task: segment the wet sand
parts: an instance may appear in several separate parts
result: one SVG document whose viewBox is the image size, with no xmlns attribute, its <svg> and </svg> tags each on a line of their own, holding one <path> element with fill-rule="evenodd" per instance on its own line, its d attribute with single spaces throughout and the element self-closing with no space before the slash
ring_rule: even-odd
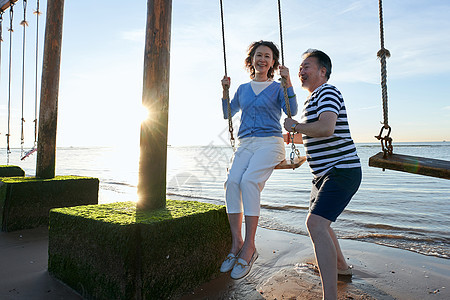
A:
<svg viewBox="0 0 450 300">
<path fill-rule="evenodd" d="M 437 299 L 450 299 L 450 260 L 417 254 L 409 251 L 363 242 L 348 240 L 340 240 L 341 245 L 345 256 L 353 267 L 353 277 L 339 277 L 338 286 L 338 299 L 406 299 L 410 300 Z M 258 228 L 256 241 L 259 257 L 255 263 L 250 274 L 241 280 L 234 280 L 229 277 L 229 273 L 222 275 L 184 296 L 182 300 L 199 299 L 322 299 L 320 278 L 314 267 L 315 260 L 311 243 L 308 237 L 284 232 Z"/>
<path fill-rule="evenodd" d="M 248 276 L 240 280 L 232 280 L 227 272 L 181 297 L 182 300 L 200 299 L 321 299 L 320 279 L 313 266 L 314 258 L 311 244 L 308 237 L 258 227 L 257 236 L 257 245 L 259 257 Z M 450 299 L 450 260 L 417 254 L 412 252 L 368 243 L 348 240 L 341 240 L 342 249 L 350 264 L 354 266 L 354 274 L 352 278 L 340 278 L 338 283 L 339 299 Z M 46 227 L 7 233 L 0 231 L 0 299 L 82 299 L 82 297 L 71 289 L 49 275 L 47 270 L 48 232 Z"/>
<path fill-rule="evenodd" d="M 44 227 L 34 229 L 11 232 L 0 232 L 0 299 L 10 300 L 23 299 L 57 299 L 78 300 L 83 298 L 66 285 L 50 276 L 47 270 L 48 252 L 48 229 Z"/>
</svg>

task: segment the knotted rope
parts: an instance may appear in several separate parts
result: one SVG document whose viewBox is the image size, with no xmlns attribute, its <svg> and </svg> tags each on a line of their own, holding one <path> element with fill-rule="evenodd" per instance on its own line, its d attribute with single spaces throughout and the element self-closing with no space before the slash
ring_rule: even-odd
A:
<svg viewBox="0 0 450 300">
<path fill-rule="evenodd" d="M 228 126 L 229 125 L 228 129 L 230 134 L 230 143 L 234 153 L 235 151 L 235 140 L 233 134 L 233 128 L 231 110 L 230 103 L 229 90 L 229 86 L 225 86 L 224 89 L 225 99 L 227 102 Z M 224 19 L 223 8 L 223 4 L 222 0 L 220 0 L 221 18 L 222 37 L 223 49 L 224 65 L 225 77 L 229 77 L 227 75 L 227 67 L 226 54 L 225 33 Z"/>
<path fill-rule="evenodd" d="M 6 133 L 7 141 L 7 164 L 9 164 L 9 156 L 11 152 L 10 147 L 10 127 L 11 105 L 11 94 L 12 64 L 12 47 L 13 25 L 13 20 L 14 12 L 13 10 L 14 6 L 14 2 L 10 0 L 10 26 L 8 30 L 10 33 L 9 55 L 9 63 L 8 94 L 8 118 L 7 135 Z"/>
<path fill-rule="evenodd" d="M 381 84 L 382 92 L 383 114 L 383 119 L 384 117 L 383 125 L 378 136 L 374 136 L 381 142 L 381 144 L 385 159 L 389 153 L 391 155 L 393 150 L 392 141 L 390 137 L 391 128 L 388 123 L 388 106 L 387 83 L 387 75 L 386 58 L 390 58 L 390 52 L 384 46 L 384 30 L 383 19 L 382 0 L 379 0 L 379 12 L 380 34 L 380 41 L 381 49 L 377 52 L 377 56 L 380 60 L 381 66 Z M 382 134 L 384 129 L 388 129 L 388 133 L 382 138 Z"/>
<path fill-rule="evenodd" d="M 25 62 L 26 40 L 26 28 L 28 25 L 28 23 L 26 19 L 27 1 L 28 0 L 23 0 L 23 13 L 24 15 L 23 19 L 20 23 L 21 26 L 23 26 L 23 43 L 22 48 L 23 52 L 22 61 L 22 87 L 21 108 L 21 157 L 25 156 L 24 155 L 24 125 L 25 121 L 24 114 L 24 108 L 25 86 Z"/>
<path fill-rule="evenodd" d="M 284 50 L 282 22 L 281 4 L 281 0 L 278 0 L 278 10 L 279 22 L 280 40 L 280 44 L 281 58 L 282 64 L 284 67 Z M 283 88 L 283 92 L 285 101 L 286 109 L 286 114 L 290 119 L 292 116 L 290 106 L 290 104 L 286 86 L 287 84 L 286 80 L 283 76 L 281 79 L 281 84 Z M 294 138 L 295 132 L 288 132 L 289 138 L 291 141 L 291 148 L 290 159 L 291 163 L 294 163 L 295 155 L 300 158 L 300 154 L 299 151 L 296 147 L 294 142 Z"/>
<path fill-rule="evenodd" d="M 40 7 L 39 0 L 37 0 L 37 6 L 35 11 L 33 12 L 36 16 L 36 42 L 35 63 L 35 117 L 33 123 L 34 121 L 34 148 L 38 147 L 37 146 L 37 129 L 38 121 L 37 117 L 38 111 L 38 64 L 39 58 L 38 60 L 39 52 L 39 17 L 42 13 L 40 11 Z"/>
</svg>

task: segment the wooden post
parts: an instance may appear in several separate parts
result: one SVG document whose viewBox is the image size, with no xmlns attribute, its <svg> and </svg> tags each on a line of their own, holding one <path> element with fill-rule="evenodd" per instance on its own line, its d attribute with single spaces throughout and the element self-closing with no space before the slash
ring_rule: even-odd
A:
<svg viewBox="0 0 450 300">
<path fill-rule="evenodd" d="M 41 88 L 40 108 L 39 119 L 38 147 L 37 156 L 36 177 L 43 178 L 53 178 L 55 174 L 56 138 L 57 120 L 57 111 L 60 71 L 60 66 L 62 39 L 64 0 L 48 0 L 47 5 L 47 11 L 43 60 Z"/>
<path fill-rule="evenodd" d="M 148 0 L 148 5 L 144 62 L 143 95 L 142 101 L 149 113 L 148 118 L 141 123 L 138 198 L 137 208 L 144 210 L 156 209 L 165 207 L 166 201 L 167 135 L 168 127 L 170 50 L 171 15 L 172 5 L 172 0 Z"/>
</svg>

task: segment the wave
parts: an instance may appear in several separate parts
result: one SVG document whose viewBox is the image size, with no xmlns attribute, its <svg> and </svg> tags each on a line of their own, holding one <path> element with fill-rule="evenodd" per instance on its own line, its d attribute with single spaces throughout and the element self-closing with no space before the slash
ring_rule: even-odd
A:
<svg viewBox="0 0 450 300">
<path fill-rule="evenodd" d="M 367 242 L 376 244 L 405 250 L 429 256 L 433 256 L 446 259 L 450 259 L 449 243 L 449 239 L 443 238 L 412 238 L 401 235 L 387 234 L 380 234 L 370 234 L 351 236 L 342 236 L 339 238 L 365 242 Z M 284 225 L 262 218 L 258 226 L 269 229 L 292 233 L 301 235 L 308 236 L 308 233 L 300 228 L 295 228 L 290 226 Z"/>
<path fill-rule="evenodd" d="M 100 184 L 104 184 L 117 185 L 130 187 L 135 188 L 138 186 L 134 185 L 124 182 L 108 181 L 101 181 Z"/>
<path fill-rule="evenodd" d="M 266 204 L 260 204 L 261 208 L 272 210 L 278 210 L 282 211 L 293 210 L 308 210 L 309 208 L 310 207 L 303 206 L 289 205 L 277 206 Z"/>
<path fill-rule="evenodd" d="M 401 227 L 383 224 L 359 224 L 359 226 L 372 229 L 378 229 L 390 231 L 396 231 L 420 234 L 435 234 L 444 235 L 449 233 L 447 232 L 433 231 L 417 228 L 413 228 Z"/>
<path fill-rule="evenodd" d="M 361 241 L 374 243 L 377 244 L 406 250 L 429 256 L 434 256 L 449 259 L 450 255 L 449 243 L 450 239 L 434 237 L 435 238 L 421 238 L 407 237 L 402 235 L 382 234 L 368 234 L 366 235 L 361 235 L 354 237 L 342 237 L 342 238 Z"/>
<path fill-rule="evenodd" d="M 291 194 L 295 194 L 297 196 L 298 196 L 297 194 L 310 194 L 312 190 L 308 189 L 291 189 L 287 190 L 286 188 L 277 188 L 271 185 L 270 190 L 271 195 L 274 194 L 278 195 L 281 194 L 287 193 Z M 274 182 L 273 180 L 272 182 Z M 268 193 L 267 191 L 266 193 Z"/>
<path fill-rule="evenodd" d="M 425 236 L 415 237 L 396 234 L 376 233 L 369 233 L 367 234 L 356 234 L 352 236 L 342 237 L 345 238 L 362 240 L 367 239 L 382 239 L 391 240 L 412 241 L 417 242 L 438 243 L 436 244 L 443 243 L 449 245 L 450 245 L 450 240 L 449 238 L 441 237 L 423 237 Z"/>
<path fill-rule="evenodd" d="M 342 215 L 347 215 L 345 214 L 352 215 L 361 215 L 366 216 L 379 217 L 383 217 L 386 215 L 379 213 L 364 211 L 360 211 L 348 209 L 345 209 Z"/>
<path fill-rule="evenodd" d="M 179 193 L 170 192 L 166 192 L 167 197 L 168 196 L 172 196 L 189 199 L 193 199 L 202 200 L 219 202 L 224 204 L 225 203 L 223 199 L 218 198 L 206 197 L 202 195 L 191 194 Z"/>
</svg>

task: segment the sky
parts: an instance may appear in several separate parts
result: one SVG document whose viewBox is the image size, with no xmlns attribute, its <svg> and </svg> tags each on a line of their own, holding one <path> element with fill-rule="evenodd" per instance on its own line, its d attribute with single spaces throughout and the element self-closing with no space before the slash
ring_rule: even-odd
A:
<svg viewBox="0 0 450 300">
<path fill-rule="evenodd" d="M 57 146 L 106 146 L 136 149 L 139 145 L 140 122 L 147 114 L 142 107 L 143 60 L 147 6 L 146 1 L 129 1 L 125 6 L 123 1 L 110 0 L 86 1 L 65 1 L 58 113 Z M 332 58 L 333 68 L 329 83 L 335 85 L 344 95 L 351 131 L 355 142 L 378 142 L 374 137 L 379 133 L 383 119 L 380 80 L 380 63 L 375 53 L 380 50 L 378 0 L 344 1 L 317 1 L 281 0 L 285 64 L 289 69 L 300 107 L 308 95 L 301 87 L 297 74 L 302 52 L 309 48 L 321 49 Z M 434 141 L 450 141 L 450 97 L 447 91 L 450 81 L 450 2 L 446 0 L 423 1 L 409 0 L 384 1 L 385 48 L 393 55 L 387 60 L 389 117 L 394 142 Z M 220 81 L 224 74 L 219 0 L 172 0 L 172 9 L 168 144 L 173 145 L 227 145 L 227 121 L 223 119 L 221 108 L 222 89 Z M 239 84 L 249 82 L 249 76 L 242 66 L 250 42 L 264 39 L 280 45 L 277 0 L 223 0 L 228 74 L 233 82 L 229 94 L 234 94 Z M 3 15 L 3 40 L 1 48 L 0 107 L 0 147 L 6 147 L 8 99 L 10 93 L 10 134 L 12 147 L 20 147 L 22 80 L 22 27 L 18 24 L 23 18 L 23 6 L 20 0 L 14 7 L 12 55 L 11 90 L 9 90 L 9 11 Z M 32 13 L 36 7 L 35 0 L 28 0 L 28 24 L 26 35 L 24 96 L 25 146 L 32 147 L 34 139 L 35 42 L 36 20 Z M 39 51 L 42 57 L 46 7 L 46 1 L 41 0 Z M 42 58 L 40 58 L 38 72 L 40 81 Z"/>
</svg>

